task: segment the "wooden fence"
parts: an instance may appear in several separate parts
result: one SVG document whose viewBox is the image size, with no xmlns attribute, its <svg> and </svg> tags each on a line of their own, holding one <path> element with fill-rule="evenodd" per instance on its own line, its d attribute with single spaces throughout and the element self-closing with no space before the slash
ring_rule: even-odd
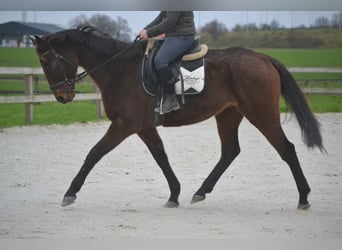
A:
<svg viewBox="0 0 342 250">
<path fill-rule="evenodd" d="M 302 90 L 304 94 L 311 94 L 330 95 L 341 95 L 342 93 L 342 89 L 340 88 L 311 88 L 307 87 L 309 81 L 305 79 L 304 83 L 304 87 L 302 87 Z M 303 67 L 300 68 L 296 67 L 289 67 L 288 70 L 292 73 L 342 73 L 342 68 L 335 68 L 317 67 L 313 68 Z M 336 80 L 321 80 L 315 81 L 317 80 L 312 80 L 312 82 L 321 82 L 325 83 L 329 82 L 333 82 Z M 342 83 L 342 78 L 341 80 L 337 80 Z"/>
<path fill-rule="evenodd" d="M 33 111 L 34 103 L 51 102 L 56 102 L 55 97 L 51 94 L 39 95 L 35 95 L 33 89 L 33 77 L 36 75 L 40 75 L 44 74 L 41 68 L 27 68 L 5 67 L 0 67 L 0 75 L 24 75 L 24 96 L 0 96 L 0 104 L 19 103 L 25 104 L 26 122 L 33 122 Z M 74 101 L 78 101 L 93 100 L 96 102 L 96 111 L 98 117 L 103 117 L 104 111 L 100 93 L 96 86 L 93 93 L 76 94 Z M 301 90 L 306 94 L 329 94 L 338 95 L 342 94 L 342 88 L 311 88 L 305 87 Z M 333 73 L 342 73 L 342 68 L 288 68 L 290 72 Z"/>
<path fill-rule="evenodd" d="M 0 75 L 24 75 L 24 96 L 0 96 L 0 104 L 19 103 L 25 103 L 25 118 L 26 122 L 33 122 L 34 107 L 33 103 L 51 102 L 55 102 L 56 100 L 53 94 L 38 95 L 34 95 L 33 86 L 33 77 L 36 75 L 40 75 L 44 74 L 42 68 L 20 68 L 0 67 Z M 101 95 L 98 88 L 94 84 L 94 93 L 82 93 L 84 94 L 77 93 L 73 101 L 77 101 L 94 100 L 96 105 L 96 109 L 97 117 L 104 117 L 104 110 L 102 102 Z"/>
</svg>

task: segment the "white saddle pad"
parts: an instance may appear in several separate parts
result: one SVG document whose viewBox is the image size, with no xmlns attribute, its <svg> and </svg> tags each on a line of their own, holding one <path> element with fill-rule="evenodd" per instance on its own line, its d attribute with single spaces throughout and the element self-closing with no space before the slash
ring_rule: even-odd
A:
<svg viewBox="0 0 342 250">
<path fill-rule="evenodd" d="M 204 86 L 205 75 L 204 74 L 204 66 L 202 66 L 192 71 L 190 71 L 182 67 L 181 68 L 181 72 L 183 76 L 184 82 L 184 94 L 189 95 L 193 94 L 197 94 L 201 92 L 203 90 Z M 178 81 L 175 86 L 176 94 L 178 95 L 182 94 L 182 90 L 181 81 Z"/>
</svg>

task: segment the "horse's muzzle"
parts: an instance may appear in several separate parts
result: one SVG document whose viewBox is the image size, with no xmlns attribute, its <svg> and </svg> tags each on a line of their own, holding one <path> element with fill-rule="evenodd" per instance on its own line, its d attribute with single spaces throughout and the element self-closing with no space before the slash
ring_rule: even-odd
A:
<svg viewBox="0 0 342 250">
<path fill-rule="evenodd" d="M 57 101 L 63 104 L 65 104 L 72 101 L 74 99 L 75 95 L 75 93 L 73 92 L 67 92 L 65 93 L 55 93 L 55 97 Z"/>
</svg>

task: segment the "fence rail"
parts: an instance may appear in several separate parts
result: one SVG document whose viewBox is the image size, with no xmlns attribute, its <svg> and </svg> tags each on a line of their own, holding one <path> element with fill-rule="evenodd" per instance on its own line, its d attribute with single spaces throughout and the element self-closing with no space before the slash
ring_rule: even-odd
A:
<svg viewBox="0 0 342 250">
<path fill-rule="evenodd" d="M 26 122 L 33 122 L 33 103 L 52 102 L 56 101 L 54 96 L 51 94 L 35 95 L 33 89 L 33 76 L 38 75 L 44 74 L 42 68 L 33 68 L 23 67 L 19 68 L 15 67 L 0 67 L 0 75 L 24 75 L 24 96 L 0 96 L 0 104 L 19 103 L 25 104 Z M 100 91 L 95 87 L 95 93 L 76 94 L 74 101 L 78 101 L 93 100 L 96 102 L 96 108 L 97 116 L 101 118 L 104 114 L 104 111 Z M 342 88 L 309 88 L 305 87 L 301 89 L 305 94 L 342 95 Z M 342 73 L 342 68 L 301 68 L 291 67 L 287 69 L 291 72 L 328 73 Z"/>
<path fill-rule="evenodd" d="M 54 96 L 52 95 L 28 95 L 26 96 L 0 96 L 0 103 L 6 104 L 25 103 L 34 103 L 51 102 L 55 102 L 56 100 Z M 85 93 L 83 94 L 76 94 L 75 99 L 74 97 L 73 101 L 97 100 L 101 100 L 101 94 L 99 93 Z"/>
<path fill-rule="evenodd" d="M 293 73 L 342 73 L 342 68 L 332 67 L 333 68 L 321 67 L 289 67 L 288 70 Z"/>
</svg>

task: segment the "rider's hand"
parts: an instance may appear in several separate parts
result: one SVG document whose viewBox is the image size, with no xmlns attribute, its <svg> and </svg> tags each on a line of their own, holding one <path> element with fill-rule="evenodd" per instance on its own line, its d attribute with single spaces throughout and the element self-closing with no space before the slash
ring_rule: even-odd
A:
<svg viewBox="0 0 342 250">
<path fill-rule="evenodd" d="M 144 40 L 148 39 L 147 31 L 144 29 L 140 31 L 139 34 L 140 38 L 142 38 Z"/>
</svg>

